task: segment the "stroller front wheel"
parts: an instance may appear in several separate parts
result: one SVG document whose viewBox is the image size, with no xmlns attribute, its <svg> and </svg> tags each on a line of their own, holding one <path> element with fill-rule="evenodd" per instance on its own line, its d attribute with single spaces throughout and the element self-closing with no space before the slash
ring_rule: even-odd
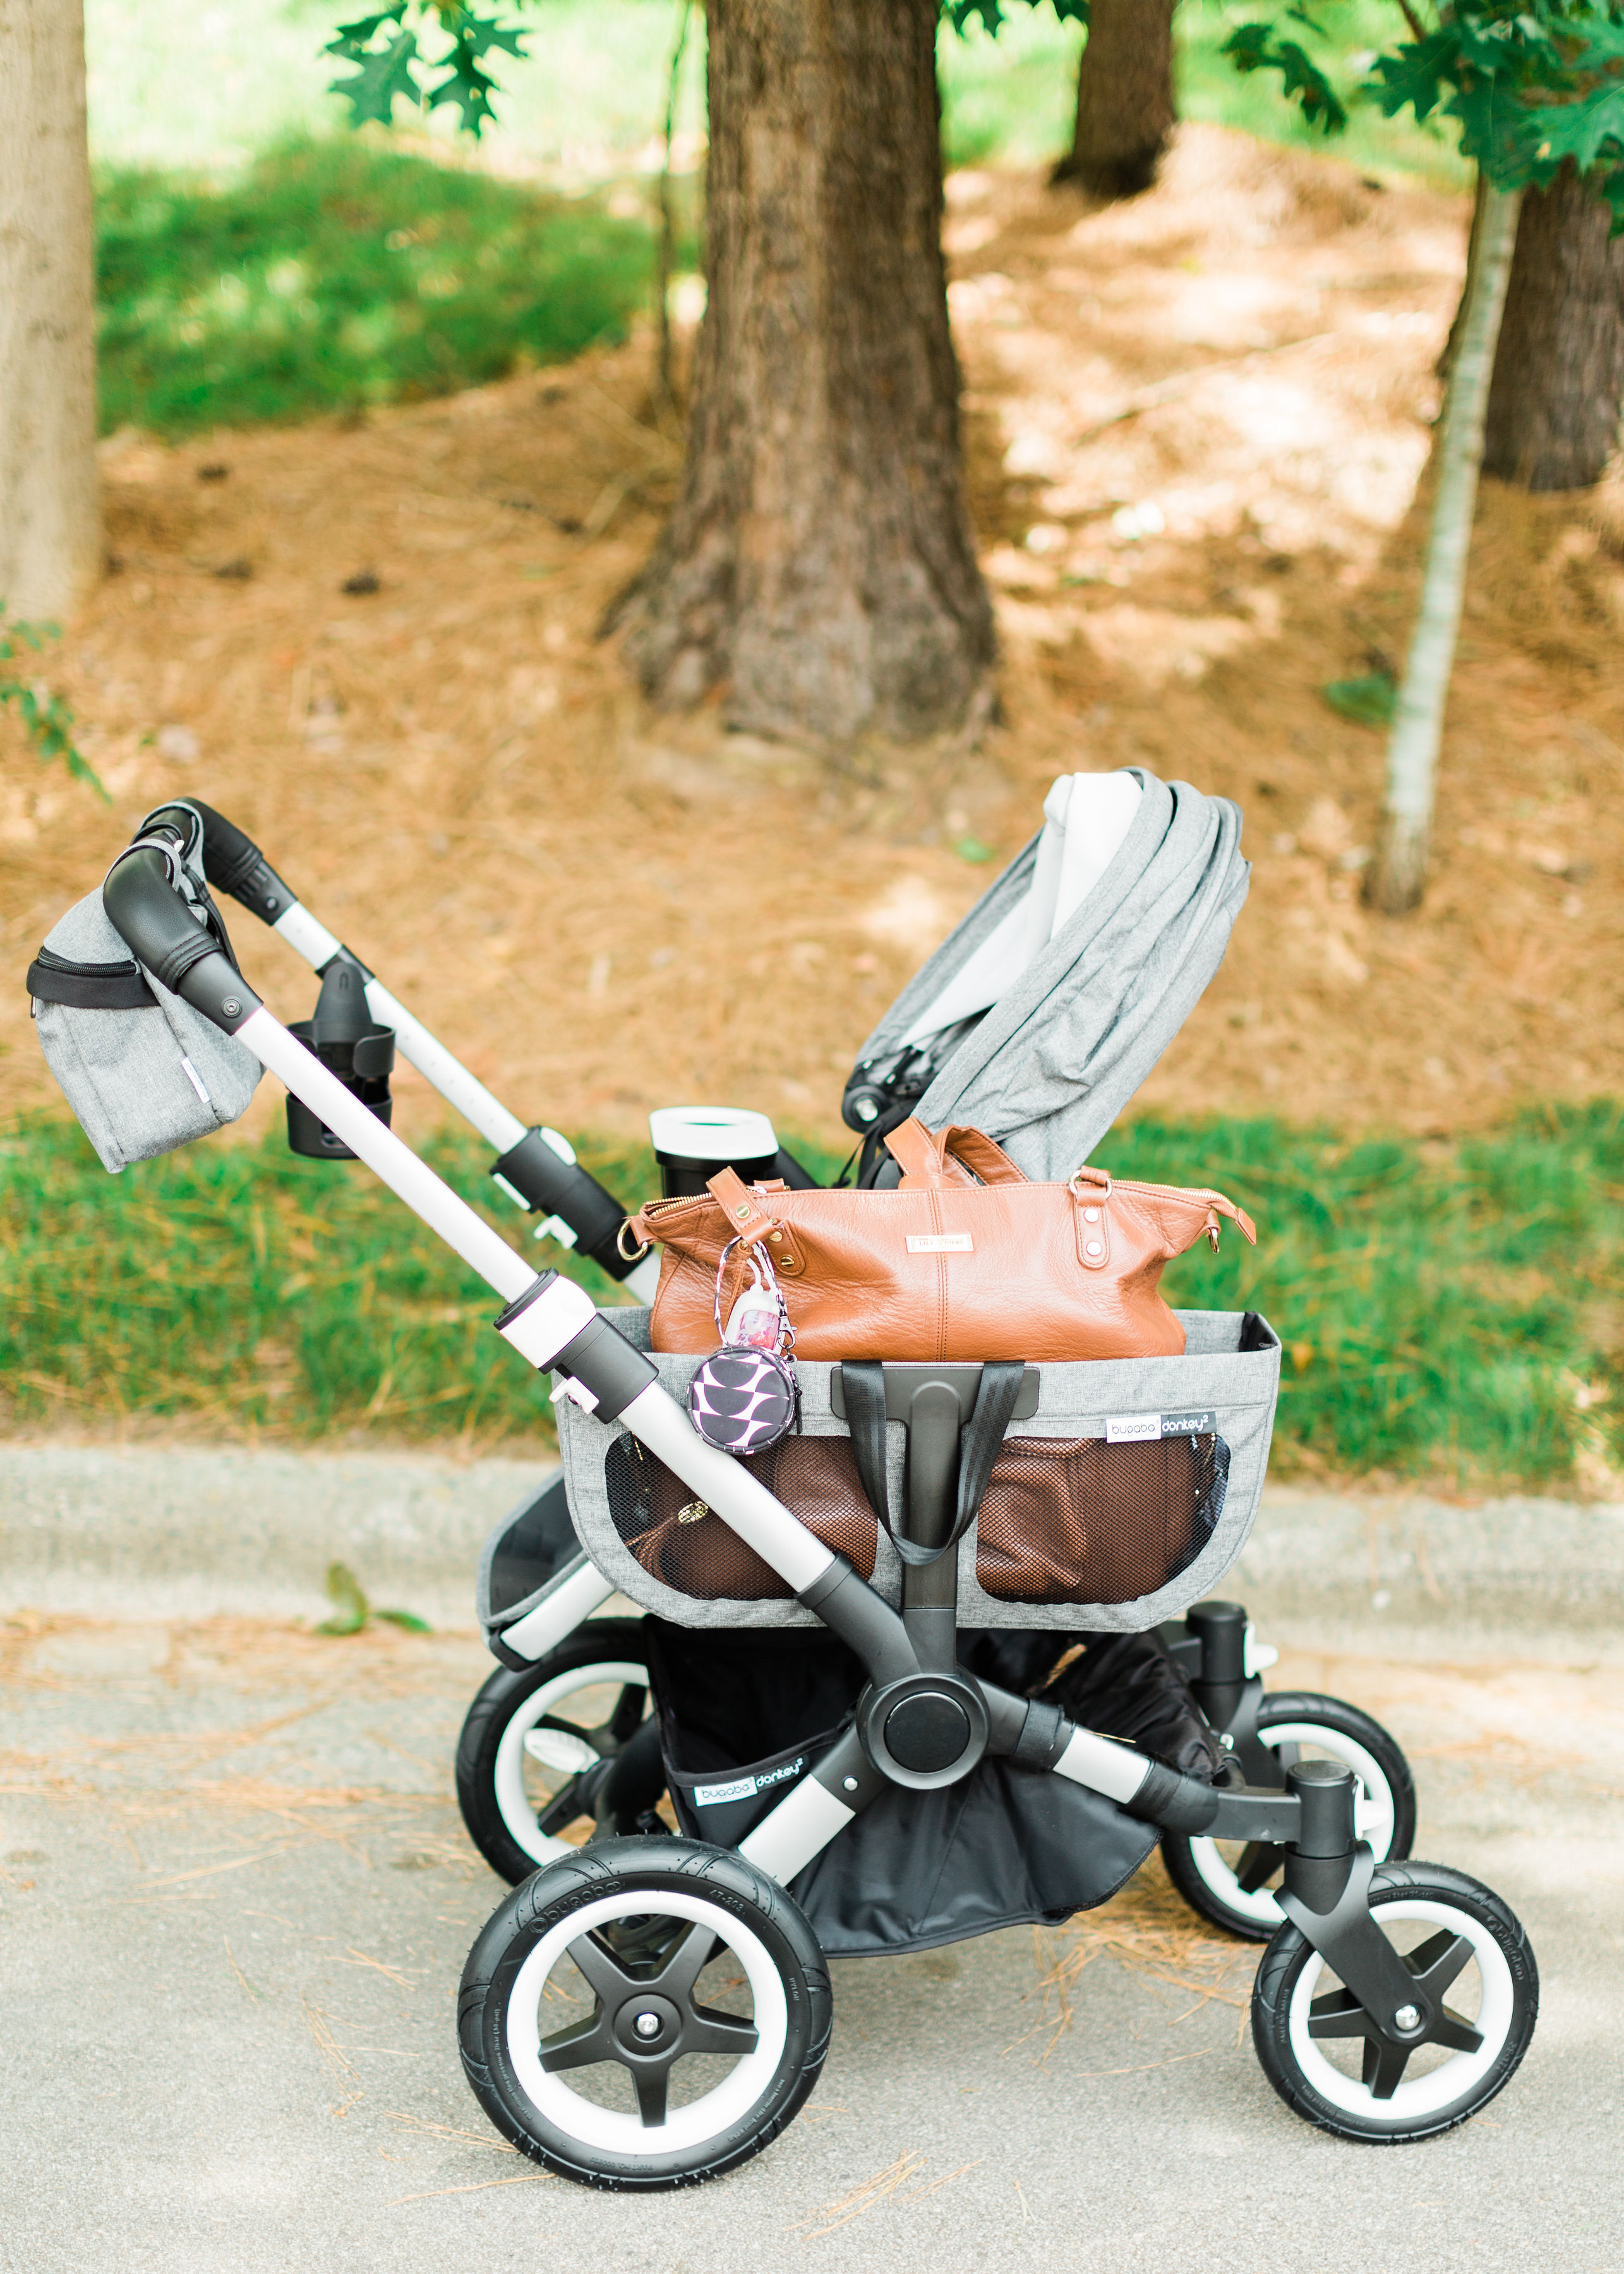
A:
<svg viewBox="0 0 1624 2274">
<path fill-rule="evenodd" d="M 1320 2128 L 1355 2142 L 1395 2143 L 1431 2137 L 1464 2121 L 1485 2105 L 1514 2074 L 1531 2039 L 1538 2014 L 1538 1977 L 1534 1956 L 1522 1925 L 1499 1895 L 1463 1873 L 1430 1864 L 1380 1867 L 1372 1877 L 1369 1899 L 1372 1917 L 1414 1975 L 1428 2027 L 1412 2048 L 1387 2043 L 1296 1925 L 1285 1924 L 1263 1954 L 1254 1987 L 1252 2014 L 1254 2045 L 1269 2082 L 1294 2112 Z"/>
<path fill-rule="evenodd" d="M 470 1954 L 459 1999 L 459 2038 L 465 2073 L 487 2116 L 514 2145 L 562 2177 L 607 2189 L 648 2192 L 697 2183 L 731 2170 L 760 2151 L 781 2131 L 810 2093 L 828 2050 L 832 2000 L 826 1966 L 806 1918 L 785 1891 L 735 1852 L 681 1839 L 605 1839 L 534 1874 L 493 1916 Z"/>
<path fill-rule="evenodd" d="M 1409 1856 L 1416 1832 L 1417 1809 L 1413 1781 L 1403 1751 L 1374 1718 L 1342 1700 L 1317 1694 L 1284 1691 L 1267 1696 L 1258 1716 L 1257 1736 L 1285 1768 L 1305 1758 L 1330 1758 L 1345 1764 L 1357 1777 L 1356 1829 L 1379 1864 Z M 1226 1931 L 1250 1940 L 1267 1942 L 1284 1919 L 1274 1893 L 1283 1867 L 1284 1849 L 1270 1843 L 1226 1843 L 1169 1833 L 1162 1840 L 1163 1860 L 1171 1881 L 1193 1909 Z"/>
</svg>

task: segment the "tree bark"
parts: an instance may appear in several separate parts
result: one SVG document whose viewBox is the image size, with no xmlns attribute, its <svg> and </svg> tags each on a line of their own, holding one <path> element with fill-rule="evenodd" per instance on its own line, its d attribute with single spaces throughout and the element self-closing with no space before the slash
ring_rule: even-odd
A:
<svg viewBox="0 0 1624 2274">
<path fill-rule="evenodd" d="M 1080 58 L 1073 146 L 1050 177 L 1055 182 L 1073 181 L 1095 194 L 1109 198 L 1132 196 L 1150 187 L 1176 121 L 1172 74 L 1172 26 L 1175 0 L 1093 0 L 1087 39 Z"/>
<path fill-rule="evenodd" d="M 1387 915 L 1404 914 L 1418 905 L 1425 891 L 1438 755 L 1463 599 L 1490 385 L 1516 235 L 1521 193 L 1489 188 L 1485 192 L 1471 283 L 1437 444 L 1438 477 L 1417 616 L 1389 742 L 1382 837 L 1366 883 L 1366 898 Z"/>
<path fill-rule="evenodd" d="M 1532 492 L 1587 487 L 1598 480 L 1618 440 L 1624 388 L 1624 237 L 1610 239 L 1611 209 L 1569 161 L 1545 190 L 1525 192 L 1488 406 L 1484 471 Z"/>
<path fill-rule="evenodd" d="M 0 613 L 22 618 L 66 615 L 88 590 L 98 570 L 100 537 L 94 460 L 94 323 L 93 230 L 86 139 L 82 0 L 0 0 L 0 88 L 4 88 L 4 120 L 0 128 Z"/>
<path fill-rule="evenodd" d="M 844 744 L 872 729 L 903 741 L 961 722 L 981 690 L 996 652 L 991 608 L 977 567 L 962 478 L 956 363 L 949 329 L 940 235 L 942 193 L 935 47 L 937 0 L 707 0 L 710 137 L 706 312 L 695 350 L 688 448 L 681 496 L 650 563 L 613 615 L 628 628 L 627 653 L 646 691 L 661 704 L 688 706 L 725 683 L 731 723 L 769 734 Z"/>
</svg>

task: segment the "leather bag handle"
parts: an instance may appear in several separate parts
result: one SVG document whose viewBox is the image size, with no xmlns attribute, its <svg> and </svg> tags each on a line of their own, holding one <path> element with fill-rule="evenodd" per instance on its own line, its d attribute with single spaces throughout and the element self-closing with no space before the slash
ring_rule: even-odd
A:
<svg viewBox="0 0 1624 2274">
<path fill-rule="evenodd" d="M 960 1164 L 987 1185 L 1027 1182 L 1022 1171 L 996 1142 L 983 1133 L 967 1126 L 953 1125 L 934 1133 L 916 1117 L 911 1117 L 885 1136 L 883 1142 L 903 1170 L 904 1184 L 944 1188 L 960 1182 L 949 1168 L 949 1160 Z"/>
</svg>

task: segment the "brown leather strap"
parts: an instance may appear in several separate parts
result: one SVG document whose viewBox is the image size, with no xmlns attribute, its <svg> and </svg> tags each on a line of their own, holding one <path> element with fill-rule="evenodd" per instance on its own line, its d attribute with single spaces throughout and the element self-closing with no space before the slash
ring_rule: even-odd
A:
<svg viewBox="0 0 1624 2274">
<path fill-rule="evenodd" d="M 707 1188 L 721 1207 L 728 1224 L 729 1234 L 749 1246 L 767 1239 L 773 1231 L 781 1231 L 781 1226 L 730 1166 L 726 1166 L 707 1181 Z"/>
<path fill-rule="evenodd" d="M 986 1185 L 1024 1183 L 1029 1180 L 997 1142 L 983 1133 L 967 1126 L 954 1126 L 944 1131 L 939 1141 L 944 1153 L 960 1162 Z"/>
<path fill-rule="evenodd" d="M 1257 1243 L 1255 1225 L 1247 1212 L 1230 1202 L 1222 1195 L 1209 1191 L 1206 1196 L 1208 1200 L 1208 1219 L 1206 1228 L 1211 1246 L 1215 1252 L 1219 1244 L 1219 1227 L 1216 1220 L 1219 1216 L 1227 1216 L 1235 1222 L 1250 1244 L 1255 1246 Z"/>
<path fill-rule="evenodd" d="M 955 1163 L 989 1185 L 1028 1181 L 1017 1166 L 990 1136 L 966 1126 L 955 1125 L 934 1133 L 916 1117 L 911 1117 L 885 1136 L 883 1142 L 903 1170 L 903 1184 L 942 1188 L 963 1182 Z"/>
<path fill-rule="evenodd" d="M 911 1117 L 884 1136 L 883 1143 L 902 1169 L 904 1184 L 940 1187 L 949 1181 L 943 1162 L 940 1142 L 917 1117 Z"/>
</svg>

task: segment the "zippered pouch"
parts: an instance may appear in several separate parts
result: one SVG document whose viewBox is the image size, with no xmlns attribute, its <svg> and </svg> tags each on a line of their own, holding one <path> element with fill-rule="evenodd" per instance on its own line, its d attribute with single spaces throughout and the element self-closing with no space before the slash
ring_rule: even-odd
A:
<svg viewBox="0 0 1624 2274">
<path fill-rule="evenodd" d="M 106 1169 L 117 1173 L 131 1162 L 157 1156 L 233 1122 L 246 1110 L 262 1070 L 252 1053 L 143 970 L 107 915 L 99 888 L 71 907 L 50 932 L 26 975 L 35 1028 L 47 1063 Z M 231 954 L 229 938 L 204 882 L 200 857 L 202 823 L 196 816 L 192 844 L 179 849 L 164 839 L 177 888 L 226 954 Z"/>
</svg>

